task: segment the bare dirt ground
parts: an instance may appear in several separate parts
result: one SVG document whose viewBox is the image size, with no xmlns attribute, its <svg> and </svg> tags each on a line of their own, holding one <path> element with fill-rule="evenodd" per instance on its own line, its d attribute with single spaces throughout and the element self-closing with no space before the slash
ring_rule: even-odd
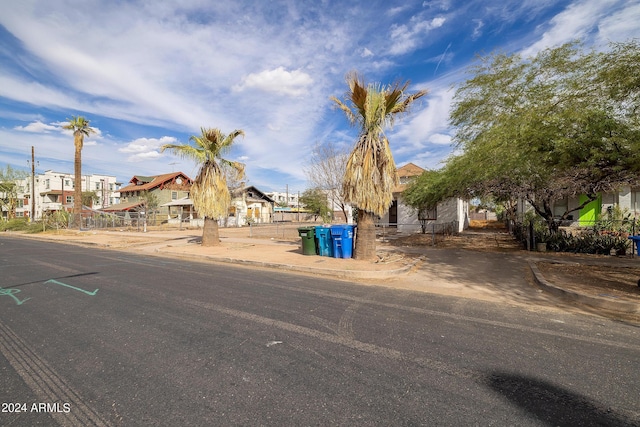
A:
<svg viewBox="0 0 640 427">
<path fill-rule="evenodd" d="M 597 255 L 578 255 L 566 253 L 538 253 L 526 251 L 506 230 L 500 222 L 472 221 L 469 229 L 463 233 L 456 236 L 440 237 L 435 244 L 437 248 L 455 248 L 482 251 L 513 253 L 520 253 L 524 255 L 540 255 L 543 259 L 536 262 L 538 268 L 545 278 L 552 283 L 563 283 L 562 287 L 572 291 L 594 296 L 612 296 L 617 298 L 640 302 L 640 287 L 638 283 L 640 276 L 640 259 L 628 256 L 623 260 L 617 257 Z M 413 246 L 432 245 L 432 236 L 427 234 L 416 234 L 396 239 L 395 245 Z M 638 266 L 621 265 L 620 261 L 637 261 Z"/>
</svg>

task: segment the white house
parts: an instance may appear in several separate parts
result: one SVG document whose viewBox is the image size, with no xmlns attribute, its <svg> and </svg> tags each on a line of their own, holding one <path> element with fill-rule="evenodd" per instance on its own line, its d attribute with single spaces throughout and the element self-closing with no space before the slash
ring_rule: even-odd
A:
<svg viewBox="0 0 640 427">
<path fill-rule="evenodd" d="M 33 214 L 33 218 L 37 220 L 51 213 L 62 210 L 72 211 L 75 184 L 74 179 L 74 174 L 55 172 L 51 170 L 18 181 L 18 204 L 16 210 L 16 217 L 29 217 Z M 119 203 L 120 194 L 119 189 L 120 183 L 118 183 L 115 176 L 93 174 L 82 176 L 82 192 L 94 192 L 98 200 L 90 207 L 97 208 L 102 208 Z M 32 204 L 32 193 L 35 197 Z M 34 186 L 32 190 L 32 177 Z"/>
<path fill-rule="evenodd" d="M 253 186 L 248 186 L 231 191 L 232 199 L 228 217 L 219 221 L 219 226 L 242 226 L 254 223 L 269 223 L 273 222 L 274 212 L 274 200 Z M 169 223 L 179 223 L 180 220 L 185 221 L 189 220 L 189 226 L 196 226 L 201 227 L 205 224 L 193 206 L 193 201 L 186 197 L 166 203 L 160 206 L 168 208 Z"/>
<path fill-rule="evenodd" d="M 425 219 L 425 224 L 428 228 L 449 225 L 454 225 L 454 231 L 460 232 L 467 228 L 469 224 L 469 205 L 468 201 L 457 198 L 451 198 L 439 203 L 435 209 L 428 212 L 419 213 L 411 207 L 406 205 L 402 201 L 402 192 L 405 190 L 412 180 L 421 175 L 426 170 L 412 163 L 409 163 L 397 169 L 399 177 L 400 183 L 394 190 L 394 200 L 386 215 L 380 219 L 380 223 L 395 228 L 400 232 L 416 232 L 421 231 L 422 224 L 421 219 Z"/>
</svg>

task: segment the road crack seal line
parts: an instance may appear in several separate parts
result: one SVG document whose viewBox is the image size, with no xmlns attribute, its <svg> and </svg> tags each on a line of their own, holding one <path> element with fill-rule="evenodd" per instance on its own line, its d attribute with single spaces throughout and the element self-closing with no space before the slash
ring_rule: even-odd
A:
<svg viewBox="0 0 640 427">
<path fill-rule="evenodd" d="M 537 327 L 504 322 L 459 314 L 397 304 L 377 301 L 366 298 L 328 291 L 294 287 L 274 284 L 265 284 L 262 286 L 268 286 L 273 288 L 349 301 L 360 302 L 364 304 L 395 309 L 418 314 L 452 319 L 464 322 L 468 322 L 533 333 L 569 339 L 592 344 L 601 344 L 618 348 L 623 348 L 633 350 L 640 350 L 640 345 L 633 343 L 626 343 L 599 338 L 591 336 L 583 336 L 571 333 Z"/>
<path fill-rule="evenodd" d="M 481 380 L 486 376 L 482 373 L 467 369 L 458 368 L 446 363 L 422 357 L 410 357 L 397 350 L 366 343 L 350 338 L 323 332 L 286 322 L 264 317 L 249 313 L 191 299 L 181 299 L 186 304 L 214 311 L 226 315 L 261 324 L 304 335 L 335 344 L 340 345 L 360 351 L 404 362 L 409 361 L 415 363 L 419 366 L 460 378 L 466 378 L 476 380 Z"/>
<path fill-rule="evenodd" d="M 32 350 L 28 344 L 24 341 L 6 325 L 0 322 L 0 351 L 27 385 L 35 394 L 39 401 L 52 403 L 57 402 L 70 404 L 70 411 L 66 413 L 62 412 L 55 412 L 47 413 L 61 426 L 110 426 L 110 424 L 95 411 L 84 403 L 82 399 L 74 390 L 60 375 Z"/>
</svg>

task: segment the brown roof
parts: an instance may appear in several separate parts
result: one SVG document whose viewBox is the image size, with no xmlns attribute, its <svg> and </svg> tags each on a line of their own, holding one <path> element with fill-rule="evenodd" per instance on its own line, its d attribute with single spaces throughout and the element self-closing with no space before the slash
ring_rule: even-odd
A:
<svg viewBox="0 0 640 427">
<path fill-rule="evenodd" d="M 147 177 L 145 176 L 134 176 L 129 182 L 127 186 L 118 190 L 121 194 L 125 192 L 141 191 L 152 190 L 158 188 L 162 189 L 165 185 L 174 183 L 177 178 L 179 177 L 183 179 L 184 183 L 179 185 L 192 185 L 192 180 L 182 172 L 175 172 L 173 173 L 165 174 Z"/>
<path fill-rule="evenodd" d="M 398 176 L 401 177 L 409 177 L 418 176 L 422 174 L 422 173 L 426 170 L 412 163 L 409 163 L 397 169 Z"/>
<path fill-rule="evenodd" d="M 403 182 L 402 178 L 410 178 L 420 176 L 426 170 L 412 163 L 409 163 L 397 169 L 398 176 Z M 393 193 L 401 193 L 407 188 L 408 184 L 400 182 L 394 189 Z"/>
<path fill-rule="evenodd" d="M 140 201 L 135 201 L 137 202 L 129 202 L 116 204 L 100 209 L 100 211 L 111 212 L 128 211 L 133 210 L 138 207 L 142 205 L 144 202 Z"/>
</svg>

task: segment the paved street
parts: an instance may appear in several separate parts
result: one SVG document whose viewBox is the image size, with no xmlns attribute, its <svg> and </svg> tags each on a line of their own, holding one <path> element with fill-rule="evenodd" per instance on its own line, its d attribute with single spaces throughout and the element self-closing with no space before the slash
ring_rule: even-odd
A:
<svg viewBox="0 0 640 427">
<path fill-rule="evenodd" d="M 640 425 L 640 327 L 537 305 L 531 309 L 494 300 L 471 299 L 386 287 L 377 281 L 356 283 L 262 269 L 202 263 L 0 236 L 0 402 L 0 426 L 73 425 L 496 425 L 541 426 Z M 538 294 L 527 286 L 521 263 L 504 267 L 510 291 L 523 303 Z M 450 272 L 450 279 L 473 286 L 473 274 L 481 274 L 481 264 L 471 264 L 469 272 Z M 436 269 L 441 278 L 447 275 L 445 261 Z"/>
</svg>

